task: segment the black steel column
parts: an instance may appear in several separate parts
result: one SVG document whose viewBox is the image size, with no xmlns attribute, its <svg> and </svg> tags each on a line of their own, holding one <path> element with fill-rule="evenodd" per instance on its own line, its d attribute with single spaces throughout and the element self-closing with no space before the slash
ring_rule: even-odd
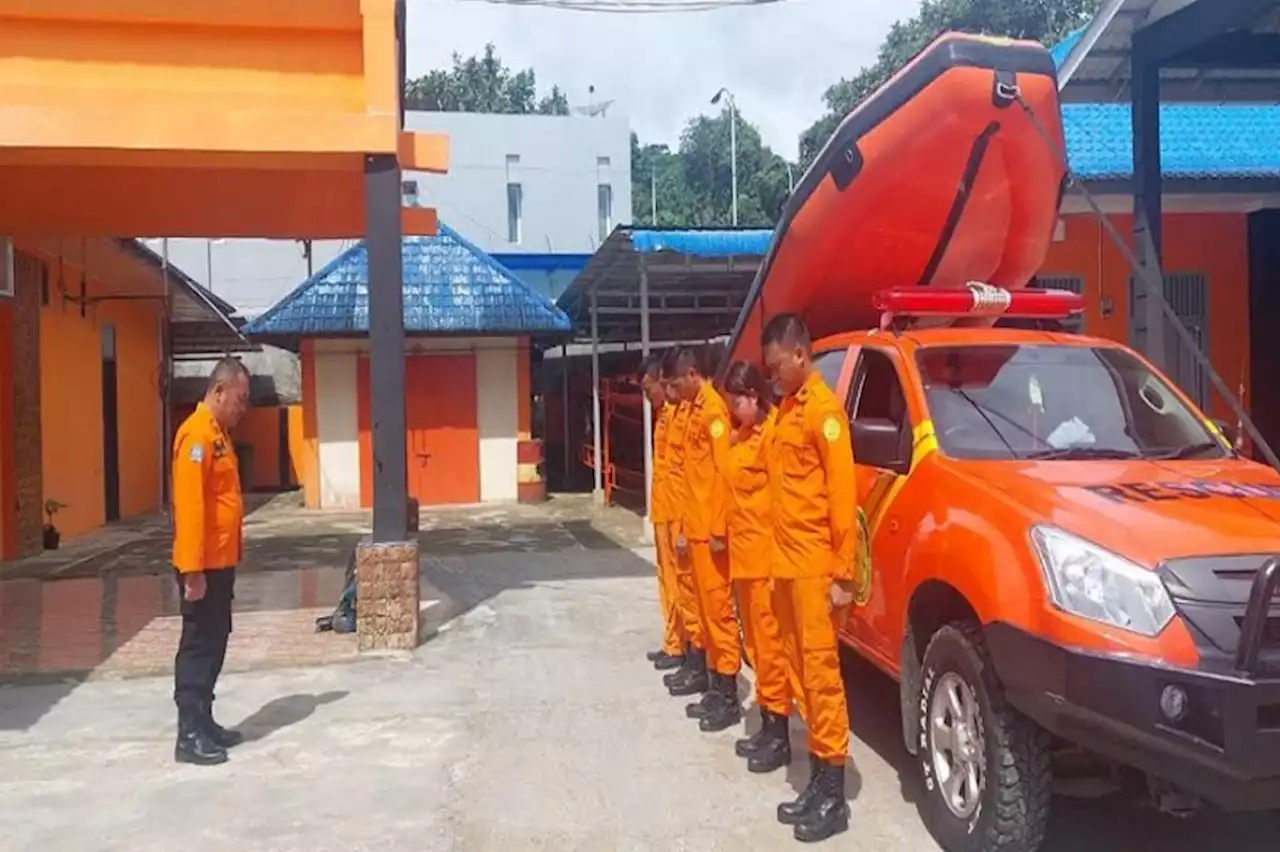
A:
<svg viewBox="0 0 1280 852">
<path fill-rule="evenodd" d="M 371 407 L 373 471 L 373 543 L 405 541 L 408 535 L 405 427 L 403 280 L 401 245 L 401 173 L 395 154 L 365 156 L 366 247 L 368 256 Z"/>
<path fill-rule="evenodd" d="M 1138 38 L 1134 39 L 1131 58 L 1131 78 L 1134 197 L 1133 233 L 1135 254 L 1140 266 L 1133 272 L 1144 280 L 1133 282 L 1134 291 L 1131 303 L 1136 314 L 1130 321 L 1136 338 L 1133 342 L 1158 367 L 1167 368 L 1165 324 L 1163 309 L 1162 232 L 1162 167 L 1160 142 L 1160 65 L 1156 54 Z M 1149 292 L 1156 285 L 1158 296 Z"/>
</svg>

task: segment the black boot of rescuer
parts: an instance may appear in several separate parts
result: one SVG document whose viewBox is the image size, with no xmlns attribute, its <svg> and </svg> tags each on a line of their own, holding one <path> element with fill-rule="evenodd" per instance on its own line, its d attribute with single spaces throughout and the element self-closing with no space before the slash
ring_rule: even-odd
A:
<svg viewBox="0 0 1280 852">
<path fill-rule="evenodd" d="M 819 797 L 818 785 L 821 777 L 821 761 L 811 754 L 810 758 L 811 768 L 811 776 L 808 784 L 795 800 L 778 804 L 777 813 L 777 818 L 780 823 L 793 826 L 799 823 L 814 805 Z"/>
<path fill-rule="evenodd" d="M 820 762 L 817 766 L 819 778 L 817 795 L 800 821 L 794 826 L 793 833 L 796 840 L 803 842 L 820 842 L 849 829 L 850 809 L 845 797 L 845 766 Z"/>
<path fill-rule="evenodd" d="M 206 731 L 210 737 L 217 745 L 225 750 L 240 745 L 243 741 L 243 734 L 237 730 L 225 728 L 217 723 L 212 716 L 212 703 L 205 703 L 204 708 L 204 714 Z"/>
<path fill-rule="evenodd" d="M 646 653 L 646 659 L 655 664 L 661 657 L 665 656 L 665 652 L 661 650 L 651 651 Z"/>
<path fill-rule="evenodd" d="M 706 667 L 706 652 L 695 650 L 692 655 L 692 662 L 684 676 L 676 679 L 668 688 L 670 694 L 677 697 L 690 696 L 705 692 L 708 687 L 708 675 Z"/>
<path fill-rule="evenodd" d="M 756 750 L 748 758 L 748 771 L 754 773 L 768 773 L 789 765 L 791 761 L 791 753 L 789 733 L 789 717 L 761 710 L 765 719 L 762 731 L 764 735 L 758 743 Z"/>
<path fill-rule="evenodd" d="M 676 669 L 684 663 L 685 655 L 672 655 L 665 652 L 661 652 L 660 656 L 653 660 L 654 668 L 660 671 L 666 671 Z"/>
<path fill-rule="evenodd" d="M 179 726 L 175 749 L 175 762 L 208 766 L 224 763 L 228 760 L 227 752 L 212 737 L 204 725 L 192 720 L 181 720 Z"/>
<path fill-rule="evenodd" d="M 686 652 L 683 661 L 675 671 L 671 671 L 664 675 L 663 680 L 664 686 L 670 688 L 677 680 L 686 676 L 690 667 L 694 666 L 694 660 L 697 649 L 690 645 L 686 648 Z"/>
<path fill-rule="evenodd" d="M 709 711 L 712 703 L 718 699 L 717 693 L 711 687 L 703 694 L 699 700 L 686 705 L 685 710 L 687 717 L 693 719 L 701 719 L 705 717 Z M 713 681 L 714 674 L 708 674 L 708 682 Z"/>
<path fill-rule="evenodd" d="M 742 717 L 741 706 L 738 699 L 736 674 L 717 674 L 711 688 L 714 700 L 709 704 L 706 715 L 699 721 L 699 728 L 704 732 L 711 733 L 725 730 L 739 723 Z"/>
</svg>

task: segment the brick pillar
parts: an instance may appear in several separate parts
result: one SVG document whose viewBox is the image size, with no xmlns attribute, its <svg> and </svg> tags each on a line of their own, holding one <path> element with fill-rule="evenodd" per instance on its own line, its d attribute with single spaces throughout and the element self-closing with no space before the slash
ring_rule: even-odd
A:
<svg viewBox="0 0 1280 852">
<path fill-rule="evenodd" d="M 23 558 L 43 551 L 43 522 L 42 444 L 40 396 L 40 315 L 45 269 L 39 259 L 19 251 L 15 255 L 15 288 L 12 323 L 13 403 L 13 434 L 16 508 L 16 555 Z"/>
<path fill-rule="evenodd" d="M 419 546 L 417 535 L 419 528 L 419 504 L 411 496 L 408 500 L 408 538 L 404 542 L 375 543 L 369 538 L 358 544 L 356 554 L 357 586 L 357 642 L 359 651 L 410 650 L 417 647 L 420 621 Z"/>
</svg>

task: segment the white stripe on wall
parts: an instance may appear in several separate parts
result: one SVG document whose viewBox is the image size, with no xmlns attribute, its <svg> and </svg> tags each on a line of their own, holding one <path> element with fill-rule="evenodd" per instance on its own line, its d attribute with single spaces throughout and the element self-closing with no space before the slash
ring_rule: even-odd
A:
<svg viewBox="0 0 1280 852">
<path fill-rule="evenodd" d="M 518 498 L 518 401 L 517 350 L 513 347 L 498 349 L 480 349 L 476 351 L 477 406 L 477 427 L 479 442 L 480 496 L 481 502 L 512 501 Z"/>
<path fill-rule="evenodd" d="M 357 358 L 354 353 L 317 353 L 315 358 L 317 399 L 316 403 L 318 439 L 320 504 L 322 508 L 358 509 L 360 504 L 360 461 L 358 431 Z"/>
</svg>

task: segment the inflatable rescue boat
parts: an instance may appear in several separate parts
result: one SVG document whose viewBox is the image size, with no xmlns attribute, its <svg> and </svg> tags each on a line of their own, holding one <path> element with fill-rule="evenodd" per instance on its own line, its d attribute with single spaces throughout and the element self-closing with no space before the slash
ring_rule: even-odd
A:
<svg viewBox="0 0 1280 852">
<path fill-rule="evenodd" d="M 945 33 L 855 109 L 841 124 L 790 197 L 734 330 L 728 360 L 760 360 L 760 338 L 764 323 L 779 313 L 802 312 L 815 339 L 838 332 L 875 327 L 880 319 L 872 298 L 880 290 L 910 286 L 956 288 L 974 280 L 1005 288 L 1025 287 L 1047 255 L 1067 178 L 1055 63 L 1040 43 Z"/>
</svg>

